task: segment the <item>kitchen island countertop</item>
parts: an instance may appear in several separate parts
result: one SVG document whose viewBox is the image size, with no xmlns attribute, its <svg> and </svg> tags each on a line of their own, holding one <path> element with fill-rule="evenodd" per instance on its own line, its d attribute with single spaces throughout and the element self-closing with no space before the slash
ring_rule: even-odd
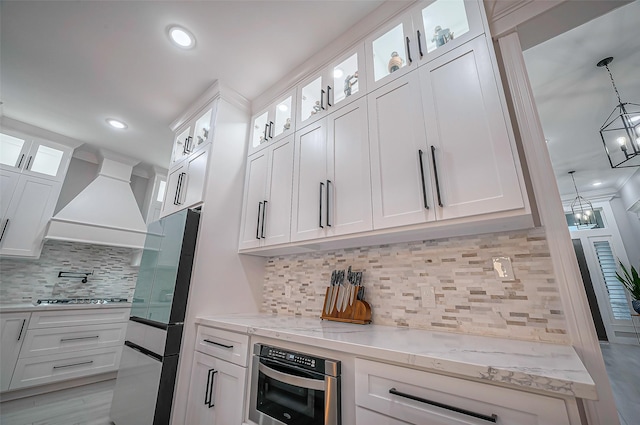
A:
<svg viewBox="0 0 640 425">
<path fill-rule="evenodd" d="M 594 400 L 598 399 L 594 382 L 572 346 L 473 335 L 376 325 L 357 325 L 326 321 L 316 318 L 281 316 L 266 314 L 232 314 L 198 318 L 195 323 L 203 325 L 251 335 L 271 338 L 349 353 L 356 356 L 391 362 L 430 371 L 443 373 L 553 394 Z"/>
</svg>

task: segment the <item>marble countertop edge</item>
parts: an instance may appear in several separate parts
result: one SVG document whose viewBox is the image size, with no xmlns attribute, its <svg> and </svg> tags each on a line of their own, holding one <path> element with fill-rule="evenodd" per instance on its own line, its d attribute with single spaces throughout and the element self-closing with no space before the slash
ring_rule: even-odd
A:
<svg viewBox="0 0 640 425">
<path fill-rule="evenodd" d="M 19 304 L 0 304 L 0 313 L 23 312 L 48 311 L 63 310 L 92 309 L 119 308 L 131 308 L 131 303 L 118 303 L 96 304 L 63 304 L 41 305 L 36 305 L 32 303 L 23 303 Z"/>
</svg>

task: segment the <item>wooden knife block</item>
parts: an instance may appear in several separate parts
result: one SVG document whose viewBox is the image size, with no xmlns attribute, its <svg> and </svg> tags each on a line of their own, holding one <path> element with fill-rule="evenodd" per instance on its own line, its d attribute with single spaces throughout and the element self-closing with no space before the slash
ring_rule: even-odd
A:
<svg viewBox="0 0 640 425">
<path fill-rule="evenodd" d="M 371 322 L 371 316 L 372 314 L 370 305 L 366 301 L 358 299 L 354 297 L 353 303 L 349 302 L 344 310 L 345 311 L 338 311 L 338 301 L 340 297 L 340 291 L 349 287 L 336 286 L 332 289 L 337 292 L 334 296 L 336 300 L 334 307 L 328 314 L 326 312 L 327 306 L 331 304 L 331 297 L 329 296 L 331 287 L 328 287 L 325 296 L 321 318 L 327 320 L 360 324 L 367 324 Z M 356 295 L 361 286 L 355 286 Z"/>
</svg>

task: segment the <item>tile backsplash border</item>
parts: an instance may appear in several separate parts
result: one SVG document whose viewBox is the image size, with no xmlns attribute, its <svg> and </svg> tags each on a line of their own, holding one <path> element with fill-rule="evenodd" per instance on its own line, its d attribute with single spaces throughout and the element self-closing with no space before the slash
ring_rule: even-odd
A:
<svg viewBox="0 0 640 425">
<path fill-rule="evenodd" d="M 372 322 L 377 324 L 568 344 L 567 325 L 549 251 L 544 228 L 533 229 L 415 242 L 346 249 L 333 251 L 273 257 L 266 262 L 262 312 L 311 317 L 319 317 L 332 270 L 351 268 L 364 272 L 365 298 L 371 305 L 373 313 Z M 510 257 L 515 275 L 513 280 L 499 280 L 493 268 L 492 257 Z"/>
<path fill-rule="evenodd" d="M 33 302 L 40 298 L 92 298 L 107 297 L 132 298 L 138 274 L 138 267 L 131 266 L 134 249 L 52 240 L 46 240 L 39 259 L 14 259 L 6 257 L 0 259 L 0 304 L 11 304 Z M 80 278 L 58 278 L 58 271 L 93 272 L 86 283 L 82 283 Z"/>
</svg>

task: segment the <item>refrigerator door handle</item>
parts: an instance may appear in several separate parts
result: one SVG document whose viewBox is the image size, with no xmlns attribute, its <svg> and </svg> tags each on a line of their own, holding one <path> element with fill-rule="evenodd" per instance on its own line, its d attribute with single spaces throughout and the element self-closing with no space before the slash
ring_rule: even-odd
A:
<svg viewBox="0 0 640 425">
<path fill-rule="evenodd" d="M 162 362 L 162 356 L 147 349 L 143 347 L 129 341 L 124 341 L 124 345 L 137 351 L 160 362 Z"/>
</svg>

